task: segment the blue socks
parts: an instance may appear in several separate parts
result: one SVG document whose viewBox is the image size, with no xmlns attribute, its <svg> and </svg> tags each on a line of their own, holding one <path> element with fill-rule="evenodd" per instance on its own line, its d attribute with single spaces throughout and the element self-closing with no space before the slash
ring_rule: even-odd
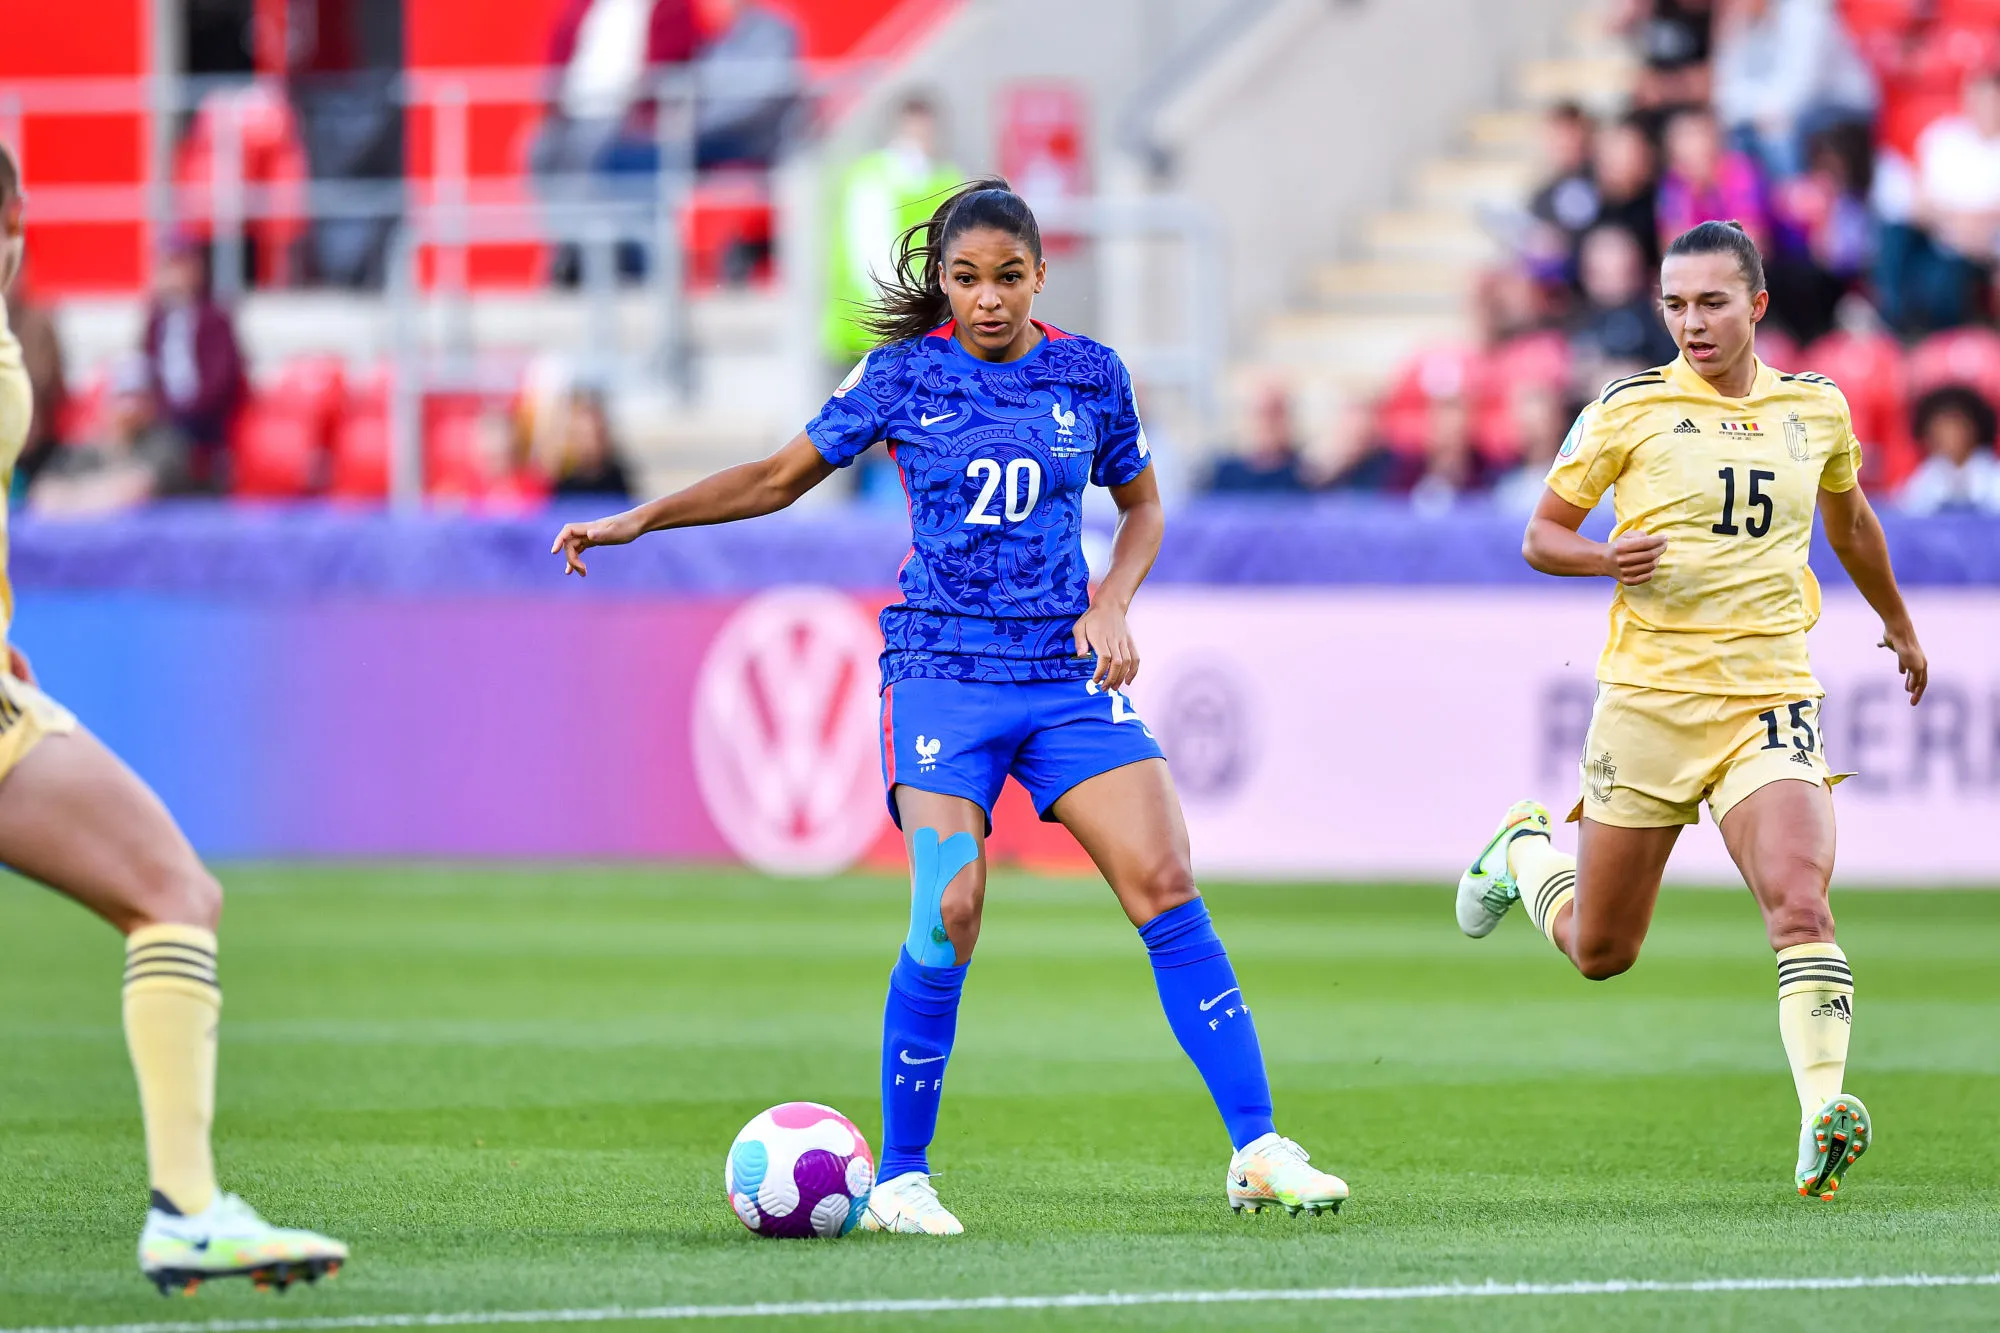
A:
<svg viewBox="0 0 2000 1333">
<path fill-rule="evenodd" d="M 1199 1071 L 1224 1120 L 1233 1146 L 1238 1149 L 1274 1130 L 1272 1099 L 1256 1030 L 1223 945 L 1214 930 L 1204 901 L 1198 898 L 1150 920 L 1139 932 L 1149 951 L 1159 995 L 1175 1037 Z"/>
<path fill-rule="evenodd" d="M 935 1134 L 944 1072 L 952 1046 L 966 966 L 956 965 L 956 951 L 943 925 L 941 903 L 945 890 L 956 875 L 979 858 L 978 840 L 962 831 L 941 842 L 935 829 L 919 828 L 912 837 L 911 925 L 891 976 L 884 1021 L 881 1092 L 885 1137 L 877 1179 L 887 1180 L 911 1171 L 928 1172 L 927 1149 Z"/>
<path fill-rule="evenodd" d="M 924 966 L 904 949 L 891 975 L 884 1020 L 881 1093 L 884 1127 L 878 1178 L 885 1181 L 914 1170 L 928 1173 L 927 1149 L 934 1137 L 939 1112 L 943 1077 L 955 1036 L 957 1014 L 967 966 Z"/>
</svg>

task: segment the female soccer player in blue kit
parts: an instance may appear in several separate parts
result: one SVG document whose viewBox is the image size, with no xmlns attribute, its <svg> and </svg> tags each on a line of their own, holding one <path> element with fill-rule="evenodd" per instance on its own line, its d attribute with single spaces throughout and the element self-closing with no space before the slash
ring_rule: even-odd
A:
<svg viewBox="0 0 2000 1333">
<path fill-rule="evenodd" d="M 883 611 L 881 719 L 888 807 L 905 836 L 912 869 L 911 927 L 890 979 L 883 1044 L 884 1153 L 864 1226 L 903 1233 L 958 1234 L 964 1229 L 931 1188 L 928 1161 L 965 973 L 980 930 L 991 809 L 1010 772 L 1027 788 L 1043 818 L 1064 823 L 1094 860 L 1147 946 L 1170 1027 L 1208 1085 L 1233 1141 L 1226 1196 L 1236 1209 L 1337 1210 L 1349 1189 L 1274 1130 L 1270 1093 L 1253 1019 L 1194 882 L 1185 821 L 1160 748 L 1122 692 L 1140 664 L 1125 614 L 1160 549 L 1164 518 L 1128 371 L 1111 349 L 1030 318 L 1046 275 L 1038 226 L 1028 206 L 998 178 L 972 183 L 900 239 L 896 270 L 873 313 L 882 344 L 861 361 L 805 430 L 770 458 L 733 468 L 612 518 L 564 527 L 552 548 L 581 576 L 583 551 L 659 530 L 740 520 L 782 509 L 884 440 L 909 492 L 913 547 L 899 575 L 903 600 Z M 1082 492 L 1089 483 L 1109 487 L 1121 515 L 1109 570 L 1093 595 L 1080 543 Z"/>
</svg>

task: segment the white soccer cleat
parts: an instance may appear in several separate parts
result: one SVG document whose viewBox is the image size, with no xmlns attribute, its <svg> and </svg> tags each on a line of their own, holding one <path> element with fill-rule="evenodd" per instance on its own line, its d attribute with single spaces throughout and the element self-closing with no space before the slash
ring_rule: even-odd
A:
<svg viewBox="0 0 2000 1333">
<path fill-rule="evenodd" d="M 313 1232 L 271 1226 L 239 1197 L 221 1192 L 204 1212 L 186 1216 L 156 1205 L 150 1210 L 137 1248 L 141 1272 L 165 1294 L 193 1294 L 203 1281 L 227 1277 L 248 1276 L 260 1291 L 274 1286 L 282 1291 L 296 1281 L 314 1282 L 337 1273 L 349 1255 L 345 1244 Z"/>
<path fill-rule="evenodd" d="M 1511 806 L 1498 830 L 1462 876 L 1457 889 L 1456 914 L 1462 933 L 1477 939 L 1490 934 L 1521 895 L 1509 864 L 1508 851 L 1515 838 L 1527 835 L 1549 836 L 1552 826 L 1548 810 L 1538 802 L 1524 799 Z"/>
<path fill-rule="evenodd" d="M 1239 1212 L 1257 1213 L 1268 1207 L 1283 1206 L 1292 1216 L 1301 1213 L 1337 1212 L 1350 1195 L 1346 1181 L 1309 1166 L 1309 1155 L 1298 1143 L 1270 1132 L 1234 1153 L 1228 1171 L 1226 1189 L 1230 1207 Z"/>
<path fill-rule="evenodd" d="M 864 1230 L 905 1234 L 960 1235 L 965 1230 L 959 1220 L 942 1205 L 928 1175 L 921 1172 L 908 1172 L 892 1179 L 878 1183 L 871 1193 L 861 1224 Z"/>
</svg>

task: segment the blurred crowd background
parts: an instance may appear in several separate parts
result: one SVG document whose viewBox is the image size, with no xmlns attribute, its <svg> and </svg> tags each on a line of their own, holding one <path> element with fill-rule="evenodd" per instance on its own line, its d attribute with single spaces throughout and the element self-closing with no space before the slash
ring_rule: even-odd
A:
<svg viewBox="0 0 2000 1333">
<path fill-rule="evenodd" d="M 1418 58 L 1339 106 L 1272 65 L 1273 51 L 1323 42 L 1379 60 L 1387 0 L 1105 0 L 1101 5 L 761 0 L 80 0 L 8 14 L 0 56 L 0 134 L 21 156 L 31 225 L 28 268 L 9 308 L 36 383 L 37 413 L 11 501 L 49 516 L 110 514 L 168 496 L 418 504 L 516 512 L 568 495 L 635 496 L 776 446 L 867 345 L 854 316 L 899 232 L 969 173 L 1004 170 L 1043 212 L 1053 272 L 1047 316 L 1117 344 L 1133 364 L 1173 498 L 1370 495 L 1432 513 L 1473 504 L 1526 511 L 1575 413 L 1605 380 L 1673 357 L 1655 305 L 1662 244 L 1705 218 L 1739 219 L 1767 252 L 1773 302 L 1759 345 L 1769 364 L 1830 375 L 1851 401 L 1873 494 L 1913 513 L 1999 509 L 2000 0 L 1609 0 L 1493 6 L 1425 0 L 1395 40 Z M 832 490 L 831 502 L 901 504 L 885 463 Z M 1460 10 L 1468 33 L 1422 32 Z"/>
</svg>

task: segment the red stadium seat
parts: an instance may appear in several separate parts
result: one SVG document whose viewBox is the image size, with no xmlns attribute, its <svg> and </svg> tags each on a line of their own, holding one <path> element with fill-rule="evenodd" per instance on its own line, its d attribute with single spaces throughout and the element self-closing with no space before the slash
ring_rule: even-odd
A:
<svg viewBox="0 0 2000 1333">
<path fill-rule="evenodd" d="M 261 397 L 250 400 L 238 414 L 231 433 L 232 493 L 244 498 L 291 498 L 305 496 L 316 488 L 324 459 L 323 442 L 325 437 L 318 421 L 282 403 Z"/>
<path fill-rule="evenodd" d="M 212 238 L 214 225 L 215 154 L 223 116 L 234 117 L 236 137 L 241 147 L 244 184 L 271 192 L 280 204 L 273 214 L 245 223 L 246 233 L 256 241 L 258 283 L 268 286 L 291 281 L 294 244 L 304 235 L 304 192 L 310 174 L 295 118 L 285 97 L 263 84 L 239 87 L 206 94 L 177 153 L 175 167 L 180 223 L 203 242 Z"/>
<path fill-rule="evenodd" d="M 1469 347 L 1443 346 L 1424 350 L 1411 358 L 1379 401 L 1376 416 L 1376 433 L 1389 450 L 1403 455 L 1420 455 L 1424 449 L 1431 402 L 1436 399 L 1472 398 L 1480 380 L 1479 354 Z"/>
<path fill-rule="evenodd" d="M 1787 334 L 1767 326 L 1759 328 L 1756 337 L 1756 353 L 1764 364 L 1782 372 L 1790 373 L 1801 369 L 1800 350 L 1796 341 Z"/>
<path fill-rule="evenodd" d="M 1893 338 L 1881 334 L 1865 337 L 1835 331 L 1810 345 L 1800 356 L 1797 368 L 1827 376 L 1840 387 L 1849 405 L 1856 433 L 1864 447 L 1863 483 L 1870 489 L 1888 491 L 1899 485 L 1919 461 L 1911 438 L 1902 347 Z"/>
<path fill-rule="evenodd" d="M 756 256 L 748 278 L 758 285 L 770 282 L 775 213 L 768 191 L 759 177 L 722 172 L 703 179 L 696 187 L 683 215 L 683 243 L 686 251 L 687 281 L 694 288 L 713 288 L 725 284 L 734 254 L 745 253 Z"/>
<path fill-rule="evenodd" d="M 364 408 L 347 412 L 336 427 L 330 461 L 328 493 L 333 499 L 379 501 L 387 497 L 389 474 L 389 434 L 387 411 Z"/>
<path fill-rule="evenodd" d="M 2000 409 L 2000 332 L 1990 328 L 1962 328 L 1936 334 L 1916 346 L 1911 353 L 1907 365 L 1909 392 L 1913 398 L 1948 383 L 1963 384 L 1979 392 Z"/>
</svg>

